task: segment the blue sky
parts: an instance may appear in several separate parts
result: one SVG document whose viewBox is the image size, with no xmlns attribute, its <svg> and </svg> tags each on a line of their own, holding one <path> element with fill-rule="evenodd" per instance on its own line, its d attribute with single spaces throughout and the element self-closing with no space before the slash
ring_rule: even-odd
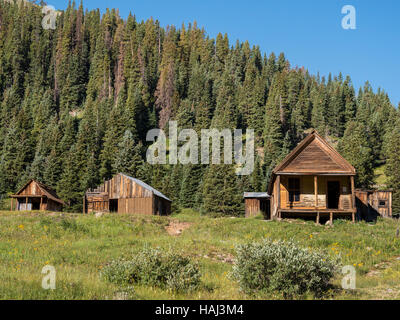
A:
<svg viewBox="0 0 400 320">
<path fill-rule="evenodd" d="M 199 27 L 203 27 L 211 38 L 220 33 L 227 33 L 232 45 L 238 39 L 242 41 L 249 40 L 251 45 L 259 45 L 263 53 L 269 54 L 273 51 L 277 54 L 284 52 L 292 66 L 303 66 L 314 74 L 318 72 L 322 75 L 335 74 L 342 72 L 344 76 L 350 75 L 357 91 L 368 79 L 375 91 L 380 87 L 386 91 L 396 107 L 400 102 L 400 0 L 382 0 L 378 1 L 368 0 L 258 0 L 203 0 L 199 1 L 187 0 L 132 0 L 128 1 L 118 0 L 84 0 L 84 7 L 89 9 L 100 8 L 101 12 L 108 8 L 118 8 L 122 17 L 126 17 L 131 12 L 136 15 L 137 20 L 145 20 L 152 17 L 160 21 L 162 26 L 173 25 L 179 27 L 184 23 L 196 21 Z M 352 5 L 356 8 L 357 30 L 344 30 L 340 24 L 344 16 L 340 11 L 344 5 Z M 68 0 L 48 0 L 48 4 L 62 10 L 66 8 Z"/>
</svg>

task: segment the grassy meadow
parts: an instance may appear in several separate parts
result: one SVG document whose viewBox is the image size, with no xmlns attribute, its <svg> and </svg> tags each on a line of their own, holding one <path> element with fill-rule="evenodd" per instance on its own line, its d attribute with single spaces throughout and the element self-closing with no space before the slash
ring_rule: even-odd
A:
<svg viewBox="0 0 400 320">
<path fill-rule="evenodd" d="M 105 215 L 101 217 L 90 215 L 34 212 L 29 213 L 0 211 L 0 299 L 282 299 L 279 294 L 268 296 L 250 296 L 241 292 L 237 284 L 229 277 L 235 252 L 235 245 L 251 241 L 258 241 L 264 238 L 297 240 L 305 247 L 326 249 L 328 255 L 340 255 L 343 265 L 355 265 L 357 272 L 357 289 L 353 291 L 340 290 L 341 275 L 334 280 L 335 288 L 326 299 L 400 299 L 400 239 L 395 235 L 399 222 L 392 220 L 379 220 L 376 224 L 356 223 L 336 219 L 333 227 L 323 225 L 318 227 L 313 221 L 292 220 L 277 222 L 265 221 L 259 218 L 248 219 L 236 218 L 209 218 L 188 210 L 170 217 L 127 215 Z M 178 294 L 157 288 L 136 286 L 125 288 L 106 282 L 100 278 L 100 271 L 110 260 L 123 257 L 128 258 L 146 246 L 176 250 L 198 262 L 202 273 L 202 283 L 199 290 L 185 294 Z M 56 290 L 44 290 L 41 286 L 43 275 L 40 270 L 47 264 L 54 266 L 56 273 Z"/>
</svg>

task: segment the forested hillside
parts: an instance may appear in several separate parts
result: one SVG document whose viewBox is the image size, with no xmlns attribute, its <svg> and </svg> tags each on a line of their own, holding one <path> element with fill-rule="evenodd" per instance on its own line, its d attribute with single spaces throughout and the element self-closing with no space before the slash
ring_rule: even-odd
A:
<svg viewBox="0 0 400 320">
<path fill-rule="evenodd" d="M 324 77 L 309 74 L 306 67 L 291 66 L 283 54 L 265 53 L 247 42 L 230 42 L 227 35 L 220 34 L 213 40 L 194 23 L 188 26 L 161 28 L 157 20 L 137 21 L 133 13 L 124 21 L 116 10 L 109 10 L 102 16 L 99 11 L 87 11 L 73 4 L 57 18 L 57 30 L 44 30 L 41 23 L 43 18 L 40 7 L 22 3 L 16 4 L 0 0 L 0 194 L 12 193 L 29 178 L 35 178 L 56 189 L 60 197 L 71 204 L 69 210 L 81 211 L 83 192 L 118 172 L 124 172 L 143 180 L 172 198 L 175 207 L 189 207 L 226 215 L 242 213 L 242 191 L 265 191 L 271 169 L 313 128 L 331 141 L 358 170 L 357 187 L 374 187 L 374 169 L 385 164 L 388 188 L 394 188 L 394 213 L 400 209 L 400 114 L 383 90 L 374 91 L 368 83 L 356 93 L 350 78 L 342 75 Z M 219 165 L 149 165 L 145 160 L 147 147 L 146 134 L 149 129 L 166 127 L 169 120 L 177 120 L 180 128 L 192 128 L 198 131 L 207 128 L 253 128 L 256 133 L 256 168 L 251 176 L 237 177 L 233 166 Z"/>
</svg>

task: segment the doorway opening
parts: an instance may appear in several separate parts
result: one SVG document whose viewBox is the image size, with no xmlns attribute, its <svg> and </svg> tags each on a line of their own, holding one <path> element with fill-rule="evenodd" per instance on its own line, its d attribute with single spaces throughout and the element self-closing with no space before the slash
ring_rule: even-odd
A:
<svg viewBox="0 0 400 320">
<path fill-rule="evenodd" d="M 110 199 L 109 202 L 109 211 L 112 212 L 118 212 L 118 199 Z"/>
<path fill-rule="evenodd" d="M 261 199 L 260 202 L 260 210 L 263 214 L 265 219 L 268 220 L 270 220 L 270 204 L 269 200 L 265 199 Z"/>
<path fill-rule="evenodd" d="M 38 210 L 42 209 L 40 207 L 40 198 L 33 198 L 32 201 L 32 210 Z"/>
<path fill-rule="evenodd" d="M 340 182 L 338 181 L 328 181 L 327 188 L 327 192 L 328 208 L 331 209 L 337 209 L 339 208 L 340 188 Z"/>
</svg>

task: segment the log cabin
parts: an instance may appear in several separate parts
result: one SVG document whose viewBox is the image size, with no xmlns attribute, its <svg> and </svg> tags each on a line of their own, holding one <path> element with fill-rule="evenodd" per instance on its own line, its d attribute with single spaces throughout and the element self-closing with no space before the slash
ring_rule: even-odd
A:
<svg viewBox="0 0 400 320">
<path fill-rule="evenodd" d="M 314 130 L 273 169 L 268 188 L 268 194 L 270 195 L 271 219 L 278 219 L 289 217 L 315 218 L 318 224 L 321 218 L 332 220 L 338 217 L 343 218 L 348 217 L 355 221 L 356 205 L 354 178 L 356 174 L 355 168 L 345 159 L 323 138 Z"/>
<path fill-rule="evenodd" d="M 32 179 L 27 182 L 17 193 L 11 196 L 11 211 L 15 208 L 16 211 L 31 211 L 35 210 L 46 211 L 61 211 L 65 203 L 59 198 L 54 190 L 47 186 L 37 181 Z M 15 207 L 14 204 L 14 199 L 15 201 Z"/>
<path fill-rule="evenodd" d="M 121 173 L 120 173 L 96 188 L 87 190 L 84 196 L 83 203 L 83 213 L 90 213 L 97 212 L 108 213 L 112 212 L 119 213 L 144 214 L 151 215 L 169 215 L 171 212 L 171 205 L 172 201 L 159 191 L 140 180 Z"/>
</svg>

